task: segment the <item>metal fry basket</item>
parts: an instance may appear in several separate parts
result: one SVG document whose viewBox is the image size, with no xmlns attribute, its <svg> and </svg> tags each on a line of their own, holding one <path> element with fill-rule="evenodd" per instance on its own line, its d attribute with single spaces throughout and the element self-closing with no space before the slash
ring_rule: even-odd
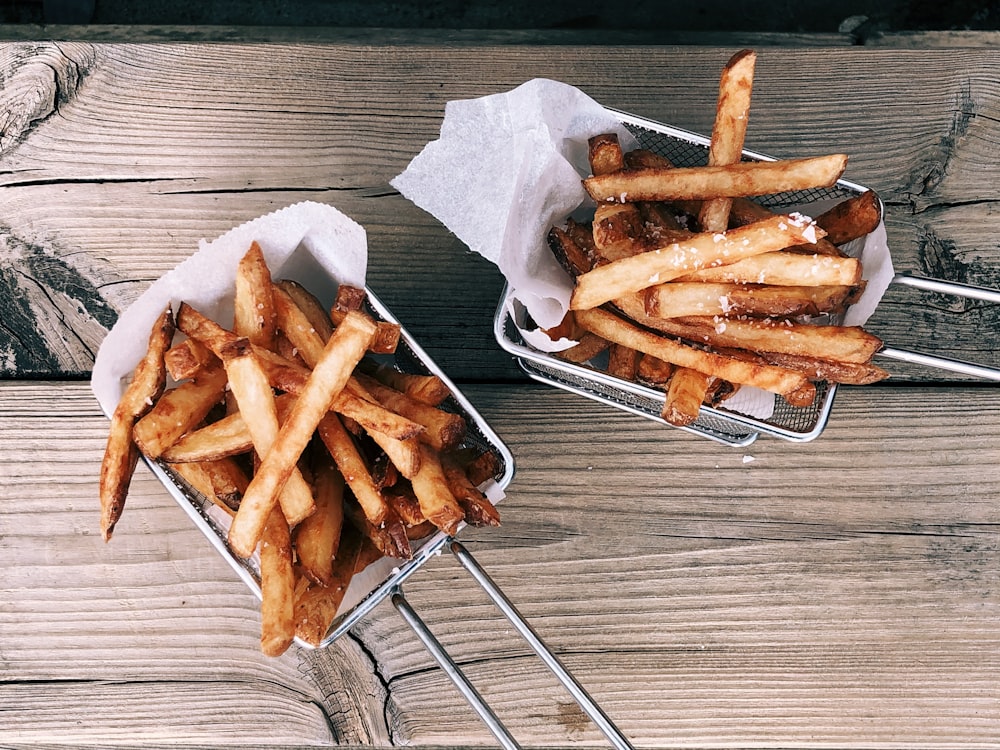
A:
<svg viewBox="0 0 1000 750">
<path fill-rule="evenodd" d="M 367 568 L 352 581 L 342 606 L 319 647 L 328 647 L 387 598 L 504 748 L 519 748 L 518 743 L 435 637 L 403 594 L 402 584 L 431 558 L 447 550 L 475 580 L 613 746 L 625 750 L 633 747 L 601 708 L 544 643 L 464 545 L 442 531 L 414 544 L 413 558 L 405 561 L 383 558 Z M 431 359 L 405 329 L 401 328 L 400 342 L 391 364 L 404 372 L 438 375 L 448 386 L 452 394 L 441 407 L 463 415 L 468 427 L 465 444 L 492 453 L 497 460 L 497 472 L 484 491 L 496 490 L 502 495 L 514 477 L 514 461 L 511 452 L 467 399 Z M 226 544 L 229 517 L 165 464 L 144 459 L 152 471 L 211 543 L 257 597 L 262 597 L 257 556 L 245 559 L 234 554 Z M 376 319 L 395 323 L 399 322 L 378 298 L 368 290 L 367 311 Z M 314 647 L 298 638 L 295 643 L 305 648 Z"/>
<path fill-rule="evenodd" d="M 666 396 L 662 390 L 607 375 L 597 366 L 575 364 L 533 348 L 527 344 L 517 329 L 526 327 L 527 315 L 514 301 L 508 285 L 502 295 L 494 317 L 494 335 L 501 348 L 513 355 L 521 368 L 533 379 L 667 425 L 661 415 Z M 763 434 L 794 442 L 807 442 L 819 437 L 827 424 L 837 390 L 836 383 L 818 382 L 815 401 L 808 407 L 794 407 L 779 396 L 774 396 L 774 410 L 768 417 L 756 417 L 722 406 L 702 406 L 694 424 L 677 428 L 734 447 L 748 446 Z M 616 110 L 610 110 L 635 138 L 639 147 L 655 152 L 679 167 L 703 166 L 707 163 L 711 138 Z M 841 201 L 866 191 L 867 187 L 840 179 L 834 186 L 758 197 L 760 204 L 777 211 L 797 209 L 803 206 Z M 887 347 L 878 353 L 885 357 L 1000 381 L 1000 369 Z M 904 274 L 896 274 L 891 283 L 1000 303 L 1000 291 Z M 742 154 L 744 161 L 775 161 L 774 157 L 746 150 Z M 830 323 L 840 323 L 839 317 L 831 316 Z M 859 249 L 848 254 L 861 254 Z"/>
</svg>

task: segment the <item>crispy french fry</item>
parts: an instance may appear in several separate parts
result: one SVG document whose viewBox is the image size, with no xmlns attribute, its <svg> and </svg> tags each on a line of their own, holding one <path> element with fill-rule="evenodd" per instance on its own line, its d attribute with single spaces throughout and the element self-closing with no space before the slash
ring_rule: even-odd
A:
<svg viewBox="0 0 1000 750">
<path fill-rule="evenodd" d="M 389 508 L 384 497 L 379 491 L 364 460 L 351 437 L 336 414 L 328 413 L 319 422 L 316 428 L 320 438 L 335 462 L 358 503 L 371 523 L 377 527 L 384 524 L 389 514 Z"/>
<path fill-rule="evenodd" d="M 822 254 L 809 255 L 786 252 L 770 252 L 737 261 L 731 264 L 703 269 L 677 277 L 674 281 L 694 281 L 723 283 L 801 286 L 855 286 L 861 282 L 862 270 L 860 261 L 854 258 Z"/>
<path fill-rule="evenodd" d="M 592 174 L 599 175 L 618 171 L 624 168 L 624 158 L 622 149 L 617 135 L 612 132 L 591 137 L 588 141 L 588 159 Z"/>
<path fill-rule="evenodd" d="M 389 460 L 403 478 L 411 479 L 419 469 L 420 462 L 419 437 L 399 439 L 375 430 L 368 430 L 367 434 L 384 452 Z"/>
<path fill-rule="evenodd" d="M 255 240 L 238 264 L 235 282 L 234 315 L 234 330 L 237 335 L 246 337 L 253 343 L 260 346 L 269 347 L 273 345 L 276 327 L 275 313 L 270 272 L 259 244 Z"/>
<path fill-rule="evenodd" d="M 272 290 L 276 315 L 276 326 L 286 337 L 309 368 L 313 368 L 320 358 L 329 335 L 324 338 L 325 329 L 317 329 L 309 318 L 284 287 L 276 285 Z"/>
<path fill-rule="evenodd" d="M 790 245 L 814 240 L 823 233 L 807 218 L 800 215 L 779 216 L 724 233 L 699 233 L 684 242 L 599 266 L 578 277 L 570 302 L 570 308 L 578 311 L 596 307 L 618 297 L 709 267 L 728 264 L 747 257 L 781 249 Z"/>
<path fill-rule="evenodd" d="M 655 249 L 656 245 L 647 240 L 642 214 L 635 203 L 603 203 L 596 206 L 593 224 L 594 243 L 599 263 L 617 260 Z"/>
<path fill-rule="evenodd" d="M 500 516 L 495 506 L 486 496 L 469 478 L 464 467 L 452 456 L 448 454 L 441 454 L 440 458 L 443 471 L 450 491 L 462 509 L 465 522 L 473 526 L 500 526 Z"/>
<path fill-rule="evenodd" d="M 214 406 L 222 401 L 228 378 L 222 363 L 217 361 L 213 364 L 202 367 L 191 379 L 164 393 L 155 404 L 136 424 L 133 431 L 133 437 L 140 450 L 150 458 L 158 458 L 183 435 L 197 426 Z"/>
<path fill-rule="evenodd" d="M 460 415 L 420 402 L 397 390 L 385 385 L 366 375 L 358 374 L 357 379 L 378 401 L 391 410 L 424 426 L 425 430 L 416 437 L 439 450 L 447 450 L 458 445 L 465 437 L 467 426 L 464 419 Z"/>
<path fill-rule="evenodd" d="M 269 455 L 279 442 L 280 425 L 273 391 L 249 341 L 240 339 L 220 350 L 229 379 L 229 383 L 252 438 L 257 455 L 263 457 Z M 293 461 L 280 486 L 264 501 L 258 496 L 250 505 L 243 501 L 229 532 L 230 546 L 241 556 L 247 557 L 253 552 L 274 502 L 279 502 L 285 518 L 290 525 L 295 525 L 313 512 L 315 505 L 311 489 Z M 290 420 L 299 402 L 295 401 L 285 421 Z"/>
<path fill-rule="evenodd" d="M 427 520 L 421 511 L 419 501 L 413 491 L 412 486 L 406 484 L 395 487 L 385 494 L 386 500 L 404 524 L 410 527 L 423 523 Z"/>
<path fill-rule="evenodd" d="M 576 277 L 591 269 L 594 265 L 594 256 L 585 249 L 570 233 L 558 227 L 552 227 L 547 236 L 547 241 L 550 248 L 563 269 L 572 277 Z"/>
<path fill-rule="evenodd" d="M 167 370 L 171 378 L 178 382 L 193 377 L 203 366 L 207 366 L 218 360 L 207 347 L 192 339 L 186 339 L 171 347 L 165 354 L 165 362 Z"/>
<path fill-rule="evenodd" d="M 314 495 L 316 503 L 316 511 L 294 528 L 294 542 L 296 557 L 304 573 L 313 581 L 327 586 L 332 583 L 333 571 L 333 560 L 338 550 L 344 519 L 344 479 L 331 459 L 319 460 L 314 469 Z"/>
<path fill-rule="evenodd" d="M 364 537 L 371 541 L 385 556 L 402 559 L 409 559 L 412 555 L 412 551 L 405 525 L 393 509 L 389 508 L 382 525 L 373 525 L 356 502 L 347 502 L 345 506 L 345 515 L 352 525 L 359 529 Z"/>
<path fill-rule="evenodd" d="M 578 343 L 567 349 L 554 353 L 557 357 L 576 363 L 587 362 L 611 347 L 611 342 L 588 331 L 584 331 L 577 337 Z"/>
<path fill-rule="evenodd" d="M 713 376 L 685 367 L 676 367 L 673 372 L 667 386 L 665 403 L 661 413 L 662 418 L 670 424 L 677 426 L 686 426 L 695 422 L 708 392 L 709 386 Z"/>
<path fill-rule="evenodd" d="M 729 227 L 743 226 L 772 217 L 775 213 L 762 205 L 746 198 L 732 198 L 729 220 Z M 791 247 L 787 250 L 812 254 L 835 256 L 840 256 L 841 254 L 837 247 L 826 237 L 821 237 L 815 242 Z M 821 226 L 817 220 L 817 226 Z"/>
<path fill-rule="evenodd" d="M 406 373 L 384 364 L 379 364 L 363 359 L 359 366 L 361 371 L 373 377 L 384 384 L 405 393 L 415 400 L 434 406 L 439 406 L 450 394 L 450 390 L 446 383 L 439 377 L 433 374 L 420 374 Z"/>
<path fill-rule="evenodd" d="M 330 311 L 330 318 L 335 325 L 339 325 L 346 313 L 352 310 L 360 311 L 367 296 L 366 290 L 341 284 L 337 293 L 337 297 Z M 395 352 L 400 336 L 400 325 L 386 321 L 376 321 L 377 331 L 370 347 L 370 352 L 378 354 L 387 354 Z"/>
<path fill-rule="evenodd" d="M 792 317 L 842 311 L 855 292 L 854 286 L 780 286 L 687 282 L 672 282 L 651 287 L 644 292 L 646 314 L 656 317 L 713 316 Z"/>
<path fill-rule="evenodd" d="M 881 220 L 881 204 L 876 194 L 869 190 L 857 196 L 847 199 L 820 215 L 816 217 L 817 224 L 827 232 L 827 240 L 835 245 L 840 245 L 867 234 L 875 230 Z"/>
<path fill-rule="evenodd" d="M 627 380 L 632 380 L 636 377 L 638 370 L 638 364 L 642 354 L 633 349 L 617 344 L 612 344 L 609 350 L 609 359 L 607 369 L 609 375 Z"/>
<path fill-rule="evenodd" d="M 826 156 L 776 161 L 744 162 L 727 165 L 662 169 L 658 168 L 644 168 L 588 177 L 583 182 L 588 193 L 597 203 L 612 202 L 702 200 L 717 198 L 761 195 L 831 186 L 841 177 L 847 164 L 847 155 L 833 154 Z"/>
<path fill-rule="evenodd" d="M 884 369 L 870 363 L 856 363 L 799 355 L 765 352 L 762 357 L 772 364 L 803 372 L 811 379 L 853 385 L 868 385 L 888 378 L 890 374 Z"/>
<path fill-rule="evenodd" d="M 708 160 L 710 166 L 734 164 L 740 162 L 748 122 L 756 58 L 756 54 L 751 50 L 743 50 L 733 55 L 721 73 L 715 120 L 711 136 Z M 718 232 L 727 230 L 732 197 L 722 197 L 704 201 L 699 211 L 699 225 L 702 231 Z"/>
<path fill-rule="evenodd" d="M 658 358 L 647 354 L 643 354 L 640 359 L 636 376 L 639 382 L 654 386 L 664 386 L 669 382 L 673 369 L 673 365 Z"/>
<path fill-rule="evenodd" d="M 789 403 L 798 406 L 810 405 L 815 396 L 815 386 L 802 374 L 773 366 L 750 363 L 692 347 L 647 331 L 603 309 L 577 311 L 578 322 L 584 327 L 607 339 L 630 347 L 670 362 L 681 367 L 686 367 L 736 383 L 755 386 L 783 396 Z"/>
<path fill-rule="evenodd" d="M 273 507 L 262 532 L 260 553 L 261 605 L 261 650 L 267 656 L 277 656 L 285 652 L 295 637 L 294 604 L 294 591 L 295 583 L 288 523 L 278 507 Z"/>
<path fill-rule="evenodd" d="M 235 514 L 249 480 L 233 459 L 228 458 L 201 461 L 178 463 L 168 463 L 169 467 L 205 497 L 231 515 Z"/>
<path fill-rule="evenodd" d="M 310 645 L 319 646 L 325 637 L 337 613 L 358 565 L 362 547 L 362 537 L 358 531 L 345 525 L 337 556 L 334 562 L 329 585 L 310 584 L 304 587 L 297 597 L 295 604 L 294 619 L 297 636 Z"/>
<path fill-rule="evenodd" d="M 297 282 L 288 279 L 275 280 L 275 285 L 282 289 L 293 301 L 305 316 L 324 342 L 332 335 L 333 325 L 327 311 L 318 298 Z"/>
<path fill-rule="evenodd" d="M 459 524 L 464 520 L 465 514 L 455 497 L 451 491 L 441 463 L 440 456 L 434 449 L 427 445 L 421 445 L 421 467 L 411 481 L 423 515 L 437 527 L 449 534 L 454 534 L 458 529 Z"/>
<path fill-rule="evenodd" d="M 149 410 L 164 391 L 166 383 L 165 353 L 171 345 L 175 329 L 174 317 L 168 307 L 158 315 L 151 329 L 146 353 L 136 368 L 132 380 L 125 389 L 112 415 L 108 438 L 100 472 L 99 495 L 101 510 L 101 529 L 104 542 L 109 541 L 123 510 L 128 490 L 138 459 L 138 450 L 133 442 L 132 433 L 135 422 Z"/>
<path fill-rule="evenodd" d="M 261 516 L 269 512 L 286 482 L 296 469 L 296 463 L 320 422 L 327 413 L 335 397 L 342 391 L 354 368 L 367 349 L 375 335 L 375 324 L 366 316 L 355 311 L 347 314 L 327 343 L 323 355 L 316 364 L 271 447 L 261 454 L 262 461 L 245 494 L 240 510 L 229 530 L 229 544 L 240 555 L 247 556 L 252 552 L 260 536 Z"/>
</svg>

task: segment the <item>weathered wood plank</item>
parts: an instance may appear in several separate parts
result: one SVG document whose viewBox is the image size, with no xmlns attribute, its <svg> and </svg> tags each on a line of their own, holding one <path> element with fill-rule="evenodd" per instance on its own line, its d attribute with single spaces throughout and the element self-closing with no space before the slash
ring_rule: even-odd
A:
<svg viewBox="0 0 1000 750">
<path fill-rule="evenodd" d="M 825 435 L 804 446 L 766 438 L 745 449 L 731 449 L 544 387 L 469 386 L 466 392 L 515 453 L 518 469 L 497 530 L 466 530 L 461 537 L 555 651 L 639 747 L 686 744 L 750 746 L 916 744 L 991 745 L 1000 731 L 999 518 L 995 501 L 1000 485 L 1000 393 L 980 388 L 842 389 Z M 106 424 L 84 383 L 0 383 L 0 566 L 6 571 L 0 587 L 0 694 L 5 708 L 0 737 L 3 744 L 78 742 L 164 744 L 169 743 L 488 745 L 489 736 L 389 606 L 380 608 L 334 649 L 267 660 L 258 653 L 256 601 L 144 469 L 111 544 L 103 545 L 97 532 L 96 481 Z M 514 730 L 532 746 L 601 741 L 599 736 L 456 564 L 441 557 L 411 579 L 406 594 Z"/>
<path fill-rule="evenodd" d="M 544 45 L 454 46 L 334 44 L 97 44 L 7 43 L 0 48 L 0 66 L 9 80 L 1 96 L 8 115 L 0 141 L 0 185 L 6 209 L 0 236 L 8 262 L 2 281 L 12 306 L 4 319 L 2 372 L 82 374 L 115 311 L 195 248 L 196 242 L 254 216 L 305 198 L 329 201 L 367 226 L 372 248 L 372 285 L 458 379 L 518 378 L 518 372 L 492 341 L 489 326 L 501 282 L 494 268 L 469 252 L 435 220 L 392 193 L 387 184 L 437 131 L 447 100 L 493 93 L 537 76 L 563 79 L 613 106 L 698 131 L 710 130 L 718 68 L 731 49 L 663 46 L 598 47 L 564 46 L 557 57 Z M 995 86 L 984 72 L 997 64 L 997 52 L 987 49 L 917 50 L 772 49 L 761 55 L 748 146 L 780 157 L 840 150 L 852 155 L 847 177 L 876 188 L 888 203 L 890 242 L 899 267 L 992 286 L 999 285 L 995 211 Z M 993 306 L 934 301 L 893 302 L 880 311 L 873 326 L 896 346 L 915 349 L 926 343 L 948 355 L 997 363 L 993 340 L 982 334 L 995 326 Z M 942 377 L 900 368 L 900 381 Z M 363 87 L 351 71 L 366 71 Z"/>
</svg>

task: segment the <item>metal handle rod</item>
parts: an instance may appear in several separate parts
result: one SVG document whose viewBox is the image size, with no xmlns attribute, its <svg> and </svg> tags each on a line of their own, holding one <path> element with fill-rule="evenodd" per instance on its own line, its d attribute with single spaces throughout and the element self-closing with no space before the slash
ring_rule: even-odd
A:
<svg viewBox="0 0 1000 750">
<path fill-rule="evenodd" d="M 1000 381 L 1000 369 L 959 360 L 920 353 L 912 351 L 887 347 L 878 352 L 878 356 L 995 381 Z M 903 285 L 923 290 L 990 302 L 1000 303 L 1000 290 L 908 274 L 895 274 L 892 283 Z"/>
<path fill-rule="evenodd" d="M 538 656 L 555 675 L 584 711 L 613 745 L 617 750 L 633 750 L 633 746 L 576 679 L 569 673 L 556 656 L 546 646 L 509 600 L 463 545 L 452 538 L 450 545 L 451 552 L 473 577 Z"/>
<path fill-rule="evenodd" d="M 469 703 L 505 750 L 520 750 L 520 746 L 444 648 L 431 632 L 403 595 L 401 589 L 397 587 L 391 595 L 391 601 L 404 620 L 411 628 L 431 655 Z"/>
<path fill-rule="evenodd" d="M 952 359 L 905 350 L 887 347 L 877 352 L 877 356 L 930 367 L 995 381 L 1000 381 L 1000 369 L 959 360 Z"/>
<path fill-rule="evenodd" d="M 961 283 L 941 280 L 908 274 L 900 274 L 894 276 L 892 283 L 903 285 L 924 290 L 990 302 L 1000 303 L 1000 290 Z"/>
</svg>

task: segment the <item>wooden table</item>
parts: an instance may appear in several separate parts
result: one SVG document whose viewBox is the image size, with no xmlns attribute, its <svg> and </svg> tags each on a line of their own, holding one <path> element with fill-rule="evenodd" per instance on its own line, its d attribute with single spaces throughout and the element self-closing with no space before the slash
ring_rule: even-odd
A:
<svg viewBox="0 0 1000 750">
<path fill-rule="evenodd" d="M 438 131 L 446 101 L 504 91 L 536 76 L 567 81 L 609 106 L 704 133 L 711 128 L 718 70 L 733 51 L 749 44 L 760 51 L 748 147 L 782 157 L 845 151 L 851 158 L 846 177 L 880 191 L 896 267 L 936 277 L 1000 287 L 1000 51 L 977 36 L 872 38 L 670 37 L 653 45 L 647 37 L 279 31 L 250 37 L 231 31 L 84 29 L 8 29 L 0 50 L 0 425 L 0 745 L 412 745 L 489 746 L 494 740 L 390 606 L 383 605 L 330 649 L 266 658 L 258 652 L 258 602 L 145 468 L 140 467 L 123 520 L 107 546 L 98 534 L 97 475 L 107 427 L 86 381 L 95 351 L 119 312 L 157 277 L 228 227 L 305 198 L 333 204 L 368 228 L 370 283 L 511 447 L 518 465 L 498 530 L 466 530 L 461 537 L 561 659 L 637 747 L 986 747 L 1000 744 L 1000 390 L 966 378 L 896 364 L 884 385 L 841 389 L 825 434 L 806 445 L 765 437 L 745 448 L 729 448 L 527 380 L 492 338 L 491 321 L 503 282 L 497 270 L 386 185 Z M 602 746 L 605 740 L 453 560 L 433 559 L 408 585 L 408 596 L 525 746 Z M 997 306 L 893 287 L 869 327 L 889 343 L 999 366 Z"/>
</svg>

